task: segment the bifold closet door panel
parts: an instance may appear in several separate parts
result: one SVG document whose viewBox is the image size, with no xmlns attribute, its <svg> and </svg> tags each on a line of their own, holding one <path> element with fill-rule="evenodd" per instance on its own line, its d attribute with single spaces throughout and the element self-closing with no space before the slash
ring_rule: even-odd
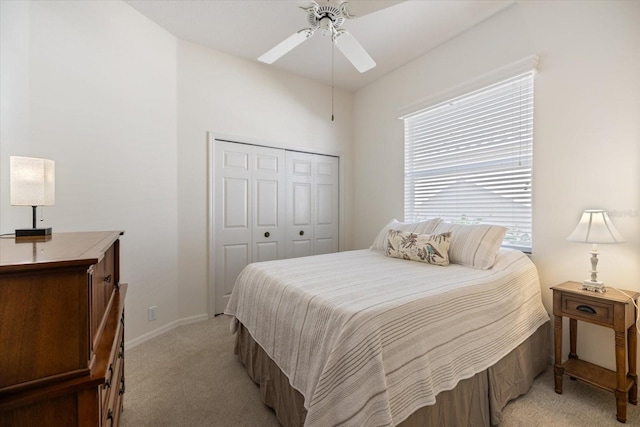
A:
<svg viewBox="0 0 640 427">
<path fill-rule="evenodd" d="M 266 147 L 252 146 L 254 164 L 252 177 L 253 181 L 253 208 L 252 239 L 253 245 L 252 258 L 253 262 L 281 259 L 285 257 L 285 199 L 284 195 L 285 169 L 285 151 Z"/>
<path fill-rule="evenodd" d="M 214 191 L 215 219 L 215 263 L 216 313 L 221 313 L 225 308 L 234 286 L 237 277 L 242 269 L 251 262 L 268 261 L 285 257 L 284 198 L 285 155 L 283 150 L 238 143 L 215 141 L 215 187 Z"/>
<path fill-rule="evenodd" d="M 315 254 L 320 254 L 338 252 L 339 246 L 339 159 L 336 157 L 317 155 L 315 158 L 315 209 L 314 224 Z"/>
<path fill-rule="evenodd" d="M 294 151 L 286 151 L 286 236 L 287 258 L 313 255 L 333 252 L 337 252 L 339 248 L 339 161 L 337 157 L 298 152 Z"/>
<path fill-rule="evenodd" d="M 287 151 L 285 155 L 286 171 L 286 207 L 285 211 L 286 237 L 286 258 L 295 258 L 314 254 L 313 217 L 314 200 L 313 177 L 313 155 L 294 151 Z"/>
<path fill-rule="evenodd" d="M 286 257 L 291 258 L 315 255 L 314 240 L 314 200 L 315 196 L 314 187 L 314 155 L 306 153 L 291 151 L 286 151 L 286 244 Z"/>
<path fill-rule="evenodd" d="M 221 313 L 226 306 L 239 272 L 251 261 L 252 251 L 251 211 L 253 202 L 250 192 L 252 188 L 251 153 L 249 146 L 224 142 L 215 141 L 215 187 L 214 191 L 215 227 L 214 245 L 215 251 L 215 297 L 216 313 Z"/>
</svg>

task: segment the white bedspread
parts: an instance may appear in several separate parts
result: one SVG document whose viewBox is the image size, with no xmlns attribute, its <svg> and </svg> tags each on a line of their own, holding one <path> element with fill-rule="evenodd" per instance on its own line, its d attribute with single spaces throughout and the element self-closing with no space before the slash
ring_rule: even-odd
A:
<svg viewBox="0 0 640 427">
<path fill-rule="evenodd" d="M 443 267 L 388 257 L 376 250 L 363 250 L 251 264 L 240 273 L 225 313 L 232 316 L 232 332 L 240 321 L 288 377 L 292 386 L 303 394 L 308 412 L 305 426 L 382 426 L 399 424 L 418 408 L 435 403 L 438 392 L 454 388 L 458 382 L 488 368 L 520 344 L 550 318 L 541 303 L 538 275 L 533 263 L 521 252 L 503 249 L 491 270 L 479 270 L 457 265 Z"/>
</svg>

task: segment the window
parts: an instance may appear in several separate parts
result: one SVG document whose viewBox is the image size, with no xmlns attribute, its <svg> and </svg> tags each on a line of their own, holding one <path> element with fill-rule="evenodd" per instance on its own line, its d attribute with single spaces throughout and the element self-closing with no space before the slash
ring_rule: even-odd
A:
<svg viewBox="0 0 640 427">
<path fill-rule="evenodd" d="M 483 223 L 507 226 L 508 230 L 503 245 L 530 252 L 532 244 L 532 205 L 531 190 L 533 135 L 533 72 L 528 72 L 403 117 L 405 130 L 405 221 L 418 221 L 426 218 L 439 217 L 448 222 L 470 224 Z"/>
</svg>

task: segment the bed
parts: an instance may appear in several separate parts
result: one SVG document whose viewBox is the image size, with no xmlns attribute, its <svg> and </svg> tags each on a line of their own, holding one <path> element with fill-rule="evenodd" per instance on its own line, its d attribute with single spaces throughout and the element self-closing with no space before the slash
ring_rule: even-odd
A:
<svg viewBox="0 0 640 427">
<path fill-rule="evenodd" d="M 236 351 L 252 379 L 260 385 L 263 401 L 274 409 L 283 426 L 482 425 L 499 424 L 503 407 L 508 401 L 527 391 L 536 375 L 545 369 L 549 353 L 549 316 L 542 305 L 536 268 L 523 252 L 500 248 L 500 230 L 492 236 L 485 228 L 468 229 L 441 223 L 409 228 L 410 232 L 449 233 L 450 264 L 441 266 L 389 256 L 389 229 L 402 229 L 403 223 L 391 224 L 382 230 L 371 249 L 251 264 L 240 273 L 225 313 L 231 316 L 231 330 L 236 333 Z M 499 242 L 487 245 L 488 237 Z M 472 266 L 464 265 L 464 258 L 468 258 Z"/>
</svg>

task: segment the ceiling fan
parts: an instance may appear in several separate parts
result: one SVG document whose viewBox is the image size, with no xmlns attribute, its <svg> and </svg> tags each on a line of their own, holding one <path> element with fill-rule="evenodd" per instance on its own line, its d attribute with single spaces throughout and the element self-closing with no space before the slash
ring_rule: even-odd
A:
<svg viewBox="0 0 640 427">
<path fill-rule="evenodd" d="M 301 7 L 307 14 L 307 21 L 311 27 L 302 29 L 292 35 L 259 57 L 258 60 L 267 64 L 271 64 L 308 39 L 318 30 L 324 36 L 331 36 L 332 42 L 361 74 L 376 66 L 374 61 L 355 38 L 347 31 L 340 28 L 345 19 L 352 19 L 356 17 L 348 12 L 348 1 L 343 1 L 337 7 L 331 4 L 321 5 L 312 0 L 310 7 Z"/>
</svg>

